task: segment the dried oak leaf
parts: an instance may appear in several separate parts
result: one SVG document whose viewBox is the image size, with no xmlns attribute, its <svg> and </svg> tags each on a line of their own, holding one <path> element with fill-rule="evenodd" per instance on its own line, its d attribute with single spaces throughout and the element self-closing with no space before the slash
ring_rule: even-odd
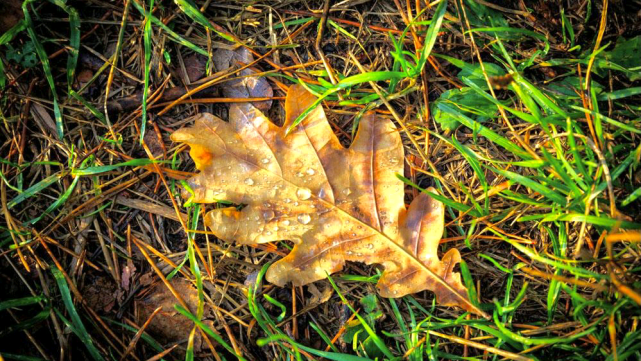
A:
<svg viewBox="0 0 641 361">
<path fill-rule="evenodd" d="M 175 297 L 165 285 L 163 282 L 156 282 L 142 292 L 140 296 L 136 301 L 139 312 L 139 317 L 138 321 L 141 325 L 149 318 L 156 308 L 161 307 L 161 310 L 153 319 L 146 330 L 150 334 L 163 344 L 167 345 L 172 344 L 186 344 L 187 339 L 194 326 L 193 322 L 184 317 L 181 317 L 174 307 L 177 302 Z M 198 303 L 198 293 L 195 287 L 186 279 L 175 277 L 170 281 L 172 286 L 182 297 L 191 310 L 196 310 Z M 194 342 L 194 350 L 198 352 L 202 351 L 206 347 L 200 332 L 196 332 Z M 214 322 L 207 318 L 212 317 L 212 309 L 205 303 L 204 314 L 205 319 L 203 322 L 212 328 Z"/>
<path fill-rule="evenodd" d="M 191 146 L 190 155 L 201 172 L 189 180 L 194 202 L 209 203 L 223 200 L 246 205 L 241 211 L 234 208 L 215 209 L 206 215 L 205 223 L 218 238 L 243 244 L 256 244 L 288 239 L 295 243 L 292 251 L 268 269 L 267 280 L 282 287 L 290 281 L 295 285 L 306 285 L 342 269 L 346 261 L 383 265 L 385 270 L 377 285 L 383 297 L 399 297 L 424 290 L 433 290 L 440 305 L 455 306 L 483 315 L 468 299 L 466 290 L 454 268 L 461 259 L 457 249 L 451 249 L 439 260 L 437 250 L 444 226 L 444 211 L 442 204 L 422 192 L 406 210 L 404 202 L 404 185 L 395 175 L 403 173 L 404 152 L 401 138 L 394 124 L 371 113 L 362 117 L 356 137 L 348 150 L 341 146 L 320 106 L 315 109 L 288 135 L 286 130 L 300 114 L 314 102 L 315 97 L 300 86 L 291 86 L 285 103 L 286 117 L 283 127 L 276 126 L 251 104 L 241 103 L 231 105 L 229 123 L 209 114 L 197 115 L 193 127 L 180 129 L 172 134 L 171 139 Z"/>
</svg>

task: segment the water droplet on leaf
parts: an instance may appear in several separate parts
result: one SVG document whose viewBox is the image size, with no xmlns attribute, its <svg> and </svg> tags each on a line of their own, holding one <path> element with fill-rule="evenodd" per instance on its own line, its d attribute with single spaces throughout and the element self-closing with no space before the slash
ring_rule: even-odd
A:
<svg viewBox="0 0 641 361">
<path fill-rule="evenodd" d="M 267 222 L 274 218 L 275 214 L 274 211 L 270 210 L 267 210 L 263 212 L 263 219 Z"/>
<path fill-rule="evenodd" d="M 307 188 L 299 188 L 296 193 L 298 198 L 302 200 L 306 200 L 310 198 L 311 196 L 311 190 Z"/>
<path fill-rule="evenodd" d="M 308 214 L 300 214 L 297 218 L 298 222 L 305 225 L 308 224 L 311 220 L 311 216 Z"/>
<path fill-rule="evenodd" d="M 246 179 L 245 179 L 244 183 L 249 186 L 255 185 L 253 184 L 255 183 L 254 180 L 252 178 L 248 178 Z"/>
</svg>

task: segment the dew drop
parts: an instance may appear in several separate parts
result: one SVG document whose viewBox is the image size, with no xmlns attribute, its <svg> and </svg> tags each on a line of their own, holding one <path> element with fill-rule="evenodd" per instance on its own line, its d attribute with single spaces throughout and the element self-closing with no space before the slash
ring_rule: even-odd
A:
<svg viewBox="0 0 641 361">
<path fill-rule="evenodd" d="M 289 198 L 285 198 L 284 201 L 286 203 L 290 203 L 291 201 L 291 199 Z"/>
<path fill-rule="evenodd" d="M 347 195 L 351 194 L 351 190 L 350 188 L 346 188 L 342 190 L 342 192 L 345 196 L 349 196 Z"/>
<path fill-rule="evenodd" d="M 297 197 L 301 200 L 306 200 L 310 198 L 311 196 L 311 190 L 307 188 L 299 188 L 296 192 Z"/>
<path fill-rule="evenodd" d="M 267 236 L 269 236 L 273 233 L 270 231 L 266 231 L 263 233 Z"/>
<path fill-rule="evenodd" d="M 347 256 L 348 255 L 352 255 L 354 253 L 351 251 L 346 251 Z"/>
<path fill-rule="evenodd" d="M 257 221 L 261 220 L 260 219 L 260 217 L 259 216 L 255 216 L 254 220 L 255 219 Z"/>
<path fill-rule="evenodd" d="M 311 220 L 311 218 L 309 214 L 299 214 L 297 218 L 298 222 L 305 225 L 308 224 Z"/>
<path fill-rule="evenodd" d="M 274 226 L 273 230 L 274 232 L 278 232 L 279 231 L 279 227 L 278 226 Z"/>
<path fill-rule="evenodd" d="M 266 208 L 271 208 L 272 205 L 270 203 L 266 202 L 262 204 L 264 205 L 263 206 Z"/>
<path fill-rule="evenodd" d="M 310 168 L 306 170 L 306 173 L 311 176 L 315 174 L 317 172 L 314 169 Z"/>
<path fill-rule="evenodd" d="M 260 161 L 264 164 L 266 164 L 270 162 L 270 159 L 268 158 L 264 158 Z"/>
<path fill-rule="evenodd" d="M 295 206 L 298 206 L 299 204 L 300 203 L 296 201 L 292 204 Z"/>
<path fill-rule="evenodd" d="M 255 183 L 254 180 L 252 178 L 248 178 L 246 179 L 245 179 L 244 183 L 249 186 L 255 185 L 253 184 Z"/>
<path fill-rule="evenodd" d="M 287 226 L 291 225 L 290 224 L 290 221 L 288 220 L 284 220 L 283 222 L 282 220 L 282 225 Z"/>
<path fill-rule="evenodd" d="M 366 245 L 366 248 L 371 249 L 369 250 L 373 249 L 373 245 L 374 244 L 370 243 Z"/>
<path fill-rule="evenodd" d="M 302 172 L 297 172 L 296 175 L 297 177 L 301 178 L 305 176 L 306 175 Z"/>
<path fill-rule="evenodd" d="M 263 215 L 263 219 L 267 222 L 274 218 L 275 214 L 274 211 L 270 210 L 265 210 L 267 211 L 264 211 L 262 215 Z"/>
</svg>

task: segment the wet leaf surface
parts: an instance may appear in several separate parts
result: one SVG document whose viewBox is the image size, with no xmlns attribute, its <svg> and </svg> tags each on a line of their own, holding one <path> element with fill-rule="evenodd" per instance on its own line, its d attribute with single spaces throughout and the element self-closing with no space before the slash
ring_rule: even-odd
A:
<svg viewBox="0 0 641 361">
<path fill-rule="evenodd" d="M 191 145 L 190 155 L 201 172 L 189 181 L 196 202 L 211 203 L 221 200 L 246 205 L 241 211 L 236 208 L 215 209 L 206 215 L 205 223 L 218 238 L 242 244 L 256 244 L 282 240 L 294 241 L 295 245 L 291 253 L 271 266 L 267 274 L 267 280 L 281 286 L 291 282 L 295 285 L 304 285 L 324 278 L 342 269 L 346 261 L 384 265 L 385 271 L 376 286 L 383 297 L 399 297 L 424 290 L 434 291 L 440 305 L 455 306 L 482 314 L 468 299 L 458 273 L 452 270 L 460 260 L 459 250 L 451 249 L 439 260 L 437 251 L 444 225 L 443 205 L 421 192 L 406 210 L 404 202 L 404 185 L 395 175 L 403 173 L 404 155 L 401 137 L 392 121 L 367 114 L 361 120 L 356 137 L 349 148 L 344 148 L 332 130 L 321 107 L 317 107 L 287 136 L 285 131 L 299 115 L 314 102 L 315 97 L 299 86 L 292 86 L 287 94 L 285 124 L 281 127 L 276 126 L 251 104 L 241 103 L 231 105 L 229 123 L 209 114 L 196 115 L 193 126 L 174 132 L 171 139 Z"/>
</svg>

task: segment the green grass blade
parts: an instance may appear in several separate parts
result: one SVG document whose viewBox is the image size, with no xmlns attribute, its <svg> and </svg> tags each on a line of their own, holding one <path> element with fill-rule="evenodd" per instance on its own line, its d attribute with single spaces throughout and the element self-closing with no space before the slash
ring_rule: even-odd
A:
<svg viewBox="0 0 641 361">
<path fill-rule="evenodd" d="M 49 186 L 54 183 L 62 177 L 61 173 L 57 173 L 40 180 L 40 181 L 24 191 L 17 196 L 7 204 L 7 208 L 10 209 L 26 200 L 27 199 L 37 194 L 41 191 Z"/>
<path fill-rule="evenodd" d="M 61 205 L 65 203 L 70 196 L 78 182 L 80 178 L 75 176 L 71 184 L 65 192 L 53 203 L 39 216 L 25 223 L 28 225 L 33 225 L 39 221 L 51 212 L 56 209 Z"/>
<path fill-rule="evenodd" d="M 622 99 L 633 96 L 641 95 L 641 87 L 629 87 L 631 88 L 622 89 L 607 93 L 603 93 L 597 96 L 599 101 L 617 100 Z"/>
<path fill-rule="evenodd" d="M 462 124 L 471 129 L 476 133 L 487 138 L 491 141 L 502 147 L 517 156 L 523 159 L 531 159 L 532 157 L 524 150 L 512 142 L 484 126 L 447 105 L 441 103 L 437 106 L 445 112 L 447 112 L 457 117 Z"/>
<path fill-rule="evenodd" d="M 422 71 L 432 50 L 435 43 L 445 15 L 447 7 L 447 0 L 442 0 L 438 5 L 435 11 L 434 15 L 430 24 L 426 32 L 425 39 L 421 50 L 421 54 L 418 62 L 415 76 L 419 75 Z"/>
<path fill-rule="evenodd" d="M 0 36 L 0 46 L 6 44 L 14 38 L 15 36 L 26 28 L 27 24 L 24 20 L 21 20 L 9 30 Z M 0 89 L 4 88 L 6 84 L 6 77 L 3 62 L 0 57 Z"/>
<path fill-rule="evenodd" d="M 134 166 L 136 167 L 143 166 L 155 163 L 163 163 L 166 161 L 156 161 L 149 159 L 141 158 L 143 159 L 134 159 L 124 162 L 110 165 L 100 166 L 96 166 L 88 167 L 81 169 L 72 169 L 71 175 L 75 176 L 79 176 L 94 175 L 115 170 L 121 167 L 128 166 Z"/>
<path fill-rule="evenodd" d="M 4 326 L 0 331 L 0 337 L 4 337 L 14 332 L 22 330 L 27 330 L 34 327 L 39 323 L 47 319 L 51 314 L 51 307 L 48 303 L 45 308 L 32 317 L 21 321 L 17 324 L 13 325 L 2 325 Z"/>
<path fill-rule="evenodd" d="M 196 45 L 189 41 L 185 39 L 166 25 L 160 20 L 152 14 L 145 10 L 143 8 L 137 1 L 133 1 L 133 5 L 146 19 L 150 19 L 153 24 L 161 28 L 165 32 L 167 33 L 172 40 L 204 56 L 208 56 L 209 54 L 206 50 L 202 49 Z"/>
<path fill-rule="evenodd" d="M 29 10 L 29 4 L 36 0 L 27 0 L 22 4 L 22 8 L 26 25 L 26 30 L 34 45 L 35 51 L 39 58 L 53 97 L 54 118 L 56 126 L 57 138 L 62 139 L 64 135 L 64 128 L 61 110 L 60 111 L 58 96 L 50 65 L 49 59 L 35 31 Z"/>
<path fill-rule="evenodd" d="M 496 311 L 494 314 L 494 319 L 496 327 L 505 335 L 517 342 L 524 345 L 541 345 L 558 344 L 569 343 L 579 338 L 583 337 L 592 333 L 595 331 L 595 327 L 589 328 L 581 332 L 579 332 L 567 337 L 534 338 L 529 338 L 513 332 L 508 329 L 498 318 L 498 314 Z"/>
<path fill-rule="evenodd" d="M 207 18 L 201 13 L 196 5 L 190 0 L 173 0 L 185 14 L 192 19 L 204 27 L 212 31 L 222 38 L 233 43 L 237 42 L 234 38 L 217 30 L 216 28 L 212 26 Z"/>
<path fill-rule="evenodd" d="M 641 229 L 641 224 L 639 223 L 615 219 L 610 218 L 603 216 L 586 215 L 577 213 L 565 213 L 567 214 L 549 213 L 551 214 L 535 215 L 543 222 L 561 221 L 574 222 L 584 222 L 609 228 L 612 228 L 616 226 L 623 229 Z M 529 218 L 523 217 L 518 221 L 525 221 L 534 219 L 536 218 Z"/>
<path fill-rule="evenodd" d="M 69 52 L 67 60 L 67 75 L 68 91 L 72 90 L 79 53 L 80 43 L 80 18 L 78 12 L 72 7 L 67 5 L 65 0 L 48 0 L 51 2 L 61 8 L 68 14 L 69 18 L 70 35 L 69 42 Z"/>
<path fill-rule="evenodd" d="M 199 319 L 203 319 L 204 309 L 204 296 L 202 276 L 195 253 L 194 246 L 194 242 L 195 232 L 188 232 L 188 252 L 187 252 L 190 264 L 190 269 L 196 280 L 196 284 L 198 299 L 197 313 L 196 315 Z M 195 204 L 192 208 L 190 213 L 189 226 L 190 229 L 195 230 L 198 228 L 198 223 L 201 205 Z"/>
<path fill-rule="evenodd" d="M 21 355 L 14 354 L 3 352 L 2 351 L 2 356 L 7 360 L 28 361 L 46 361 L 45 359 L 37 357 Z"/>
<path fill-rule="evenodd" d="M 81 102 L 92 114 L 93 115 L 102 123 L 106 125 L 106 119 L 103 113 L 101 112 L 90 103 L 74 90 L 70 88 L 69 94 L 77 100 Z"/>
<path fill-rule="evenodd" d="M 554 191 L 538 182 L 534 181 L 527 177 L 520 174 L 505 170 L 498 169 L 493 167 L 487 167 L 496 173 L 500 174 L 506 178 L 523 185 L 528 188 L 533 190 L 558 204 L 564 207 L 567 203 L 566 198 L 558 192 Z"/>
<path fill-rule="evenodd" d="M 240 355 L 236 354 L 234 350 L 221 336 L 216 333 L 207 325 L 200 321 L 197 317 L 180 305 L 177 304 L 173 307 L 181 314 L 189 319 L 193 322 L 208 335 L 214 339 L 218 343 L 224 347 L 227 351 L 235 355 L 239 361 L 246 361 L 246 359 Z"/>
<path fill-rule="evenodd" d="M 16 299 L 7 300 L 0 302 L 0 311 L 10 308 L 26 306 L 38 303 L 47 300 L 46 296 L 40 295 L 42 296 L 37 296 L 27 297 Z"/>
<path fill-rule="evenodd" d="M 541 107 L 545 108 L 548 114 L 556 114 L 560 116 L 564 119 L 570 115 L 553 101 L 548 97 L 540 90 L 535 86 L 528 81 L 522 76 L 518 74 L 514 74 L 514 80 L 517 84 L 525 89 L 529 94 Z"/>
<path fill-rule="evenodd" d="M 600 280 L 605 279 L 609 279 L 609 275 L 605 275 L 590 271 L 582 268 L 574 267 L 565 263 L 547 258 L 515 241 L 510 239 L 499 232 L 490 228 L 487 229 L 506 242 L 510 244 L 515 248 L 532 259 L 538 262 L 568 271 L 577 276 L 589 278 L 594 278 Z"/>
<path fill-rule="evenodd" d="M 148 15 L 153 10 L 154 0 L 150 0 L 149 11 L 144 12 L 145 18 L 143 32 L 144 54 L 144 84 L 142 98 L 142 115 L 140 131 L 140 137 L 139 142 L 143 142 L 147 121 L 147 104 L 149 92 L 150 72 L 152 50 L 151 47 L 151 38 L 152 32 L 151 21 Z"/>
<path fill-rule="evenodd" d="M 70 316 L 73 329 L 77 336 L 81 339 L 82 343 L 87 349 L 94 360 L 104 361 L 104 359 L 96 348 L 77 311 L 74 304 L 65 278 L 61 271 L 54 267 L 51 267 L 51 271 L 60 291 L 61 297 L 66 309 Z"/>
<path fill-rule="evenodd" d="M 473 32 L 492 32 L 496 34 L 498 32 L 507 32 L 521 34 L 532 37 L 545 43 L 545 48 L 544 53 L 547 53 L 549 51 L 550 45 L 548 40 L 546 36 L 529 30 L 519 28 L 505 27 L 485 27 L 483 28 L 476 28 L 466 31 L 466 33 Z"/>
<path fill-rule="evenodd" d="M 332 350 L 334 352 L 338 353 L 339 351 L 336 347 L 332 342 L 330 337 L 314 322 L 309 322 L 309 326 L 316 331 L 321 338 Z"/>
<path fill-rule="evenodd" d="M 343 304 L 347 305 L 350 310 L 356 317 L 360 322 L 363 328 L 367 333 L 377 347 L 384 355 L 390 359 L 394 359 L 393 355 L 385 343 L 376 333 L 369 325 L 365 319 L 359 314 L 356 311 L 353 307 L 345 298 L 340 291 L 340 290 L 329 274 L 328 276 L 328 280 L 343 302 Z"/>
<path fill-rule="evenodd" d="M 474 217 L 482 217 L 482 215 L 477 211 L 473 209 L 473 206 L 469 206 L 458 202 L 453 201 L 448 198 L 435 193 L 428 192 L 417 185 L 407 178 L 397 174 L 397 178 L 398 178 L 406 184 L 422 192 L 427 194 L 431 197 L 441 202 L 445 205 L 459 211 L 464 212 Z"/>
<path fill-rule="evenodd" d="M 621 206 L 624 207 L 628 205 L 636 200 L 640 197 L 641 197 L 641 187 L 639 187 L 629 195 L 621 202 Z"/>
<path fill-rule="evenodd" d="M 572 105 L 570 105 L 571 108 L 577 110 L 591 114 L 593 117 L 597 118 L 597 117 L 612 125 L 624 130 L 637 134 L 641 134 L 641 120 L 634 121 L 637 123 L 636 126 L 631 126 L 608 117 L 599 113 L 598 112 L 581 107 Z"/>
</svg>

